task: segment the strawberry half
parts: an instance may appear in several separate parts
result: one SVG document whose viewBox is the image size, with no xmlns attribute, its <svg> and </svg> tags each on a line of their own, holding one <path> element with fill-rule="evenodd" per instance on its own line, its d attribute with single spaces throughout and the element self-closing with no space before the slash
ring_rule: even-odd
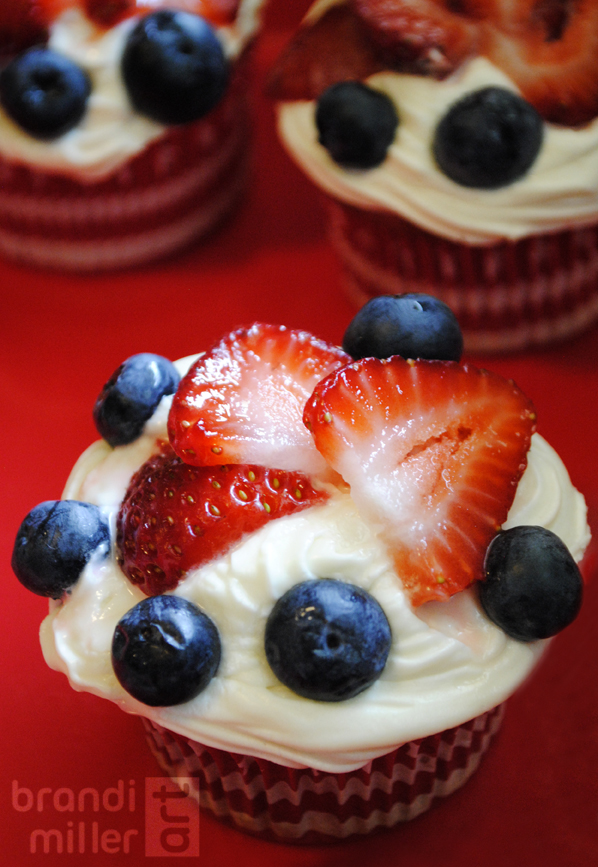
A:
<svg viewBox="0 0 598 867">
<path fill-rule="evenodd" d="M 584 125 L 598 116 L 598 3 L 594 0 L 454 0 L 346 0 L 329 8 L 319 18 L 310 15 L 279 61 L 271 76 L 271 94 L 277 100 L 317 99 L 328 86 L 341 80 L 364 79 L 376 72 L 385 70 L 443 78 L 457 69 L 469 58 L 479 55 L 487 57 L 513 80 L 524 98 L 549 122 L 574 127 Z"/>
<path fill-rule="evenodd" d="M 474 53 L 478 35 L 474 20 L 480 12 L 465 0 L 461 3 L 459 13 L 455 12 L 455 5 L 434 0 L 402 0 L 396 3 L 385 0 L 351 0 L 357 14 L 368 26 L 376 43 L 392 57 L 390 68 L 403 72 L 443 78 L 458 67 L 466 58 Z"/>
<path fill-rule="evenodd" d="M 525 99 L 532 104 L 543 118 L 550 122 L 574 127 L 584 125 L 598 116 L 598 3 L 594 0 L 519 0 L 514 4 L 499 4 L 503 15 L 497 17 L 484 32 L 485 42 L 482 52 L 507 73 L 517 85 Z"/>
<path fill-rule="evenodd" d="M 351 359 L 340 348 L 330 345 L 306 332 L 257 323 L 250 328 L 232 332 L 198 360 L 182 380 L 174 397 L 168 421 L 168 432 L 173 449 L 186 463 L 199 466 L 232 463 L 250 463 L 312 473 L 325 472 L 326 466 L 302 422 L 303 408 L 315 385 L 325 376 Z"/>
<path fill-rule="evenodd" d="M 268 83 L 268 94 L 273 100 L 316 100 L 327 88 L 338 82 L 350 80 L 361 80 L 388 67 L 379 48 L 373 41 L 364 24 L 348 4 L 333 6 L 314 22 L 305 22 L 276 63 Z"/>
<path fill-rule="evenodd" d="M 148 595 L 156 595 L 174 589 L 188 571 L 224 554 L 247 534 L 255 531 L 271 520 L 325 501 L 328 495 L 314 489 L 304 475 L 255 466 L 193 467 L 185 464 L 167 447 L 165 451 L 154 456 L 143 465 L 132 479 L 117 518 L 117 546 L 119 563 L 130 580 Z"/>
<path fill-rule="evenodd" d="M 383 360 L 368 358 L 351 364 L 327 377 L 315 390 L 305 409 L 304 420 L 320 452 L 351 486 L 351 496 L 366 521 L 376 527 L 393 554 L 397 572 L 414 606 L 435 599 L 446 599 L 483 576 L 483 564 L 487 546 L 505 520 L 526 464 L 526 457 L 536 420 L 532 405 L 512 382 L 472 366 L 436 361 L 408 361 L 396 356 Z"/>
<path fill-rule="evenodd" d="M 8 58 L 31 46 L 46 42 L 48 35 L 48 23 L 47 10 L 42 3 L 31 0 L 5 0 L 0 5 L 0 57 Z"/>
<path fill-rule="evenodd" d="M 126 17 L 136 13 L 136 4 L 135 0 L 84 0 L 84 8 L 87 15 L 93 22 L 101 27 L 110 28 L 117 24 Z"/>
<path fill-rule="evenodd" d="M 101 27 L 111 28 L 127 17 L 133 15 L 143 15 L 155 11 L 159 8 L 169 8 L 178 9 L 199 15 L 215 25 L 224 25 L 232 22 L 236 14 L 240 0 L 163 0 L 158 4 L 153 0 L 84 0 L 84 7 L 89 18 Z"/>
</svg>

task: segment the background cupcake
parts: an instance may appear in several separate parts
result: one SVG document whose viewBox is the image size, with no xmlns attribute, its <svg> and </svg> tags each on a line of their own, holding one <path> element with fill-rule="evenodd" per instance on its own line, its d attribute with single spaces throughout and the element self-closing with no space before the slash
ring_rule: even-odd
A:
<svg viewBox="0 0 598 867">
<path fill-rule="evenodd" d="M 369 0 L 316 3 L 272 73 L 271 90 L 278 103 L 280 137 L 292 156 L 326 195 L 332 239 L 345 268 L 349 290 L 358 304 L 379 293 L 421 291 L 438 295 L 457 312 L 470 350 L 508 350 L 551 341 L 582 330 L 598 316 L 596 219 L 598 214 L 597 146 L 598 76 L 595 70 L 596 6 L 591 3 L 464 4 L 457 13 L 441 2 L 418 4 Z"/>
<path fill-rule="evenodd" d="M 54 601 L 40 633 L 47 664 L 66 674 L 74 687 L 111 700 L 145 720 L 154 752 L 171 775 L 196 778 L 196 797 L 206 809 L 246 831 L 294 842 L 329 842 L 413 818 L 462 785 L 475 771 L 502 719 L 502 704 L 536 666 L 550 637 L 574 619 L 581 600 L 580 560 L 589 539 L 584 502 L 555 452 L 536 432 L 532 406 L 512 382 L 454 361 L 364 358 L 353 362 L 343 351 L 304 332 L 260 324 L 228 334 L 192 365 L 147 355 L 132 357 L 109 379 L 93 413 L 101 436 L 78 460 L 61 500 L 42 504 L 29 513 L 17 535 L 12 564 L 25 587 Z M 512 577 L 532 604 L 518 604 Z M 497 571 L 485 553 L 496 551 Z"/>
<path fill-rule="evenodd" d="M 41 4 L 23 3 L 19 18 L 11 12 L 0 12 L 0 52 L 6 60 L 0 79 L 0 251 L 13 258 L 38 266 L 88 270 L 136 265 L 167 255 L 205 234 L 232 211 L 244 187 L 248 164 L 249 112 L 247 102 L 248 48 L 258 29 L 260 0 L 214 3 L 195 0 L 158 4 L 124 0 L 120 3 L 49 1 Z"/>
</svg>

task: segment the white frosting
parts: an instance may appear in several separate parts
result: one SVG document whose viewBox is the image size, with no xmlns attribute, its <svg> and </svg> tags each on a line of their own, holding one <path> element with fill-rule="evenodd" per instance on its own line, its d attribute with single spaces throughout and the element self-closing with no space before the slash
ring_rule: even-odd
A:
<svg viewBox="0 0 598 867">
<path fill-rule="evenodd" d="M 127 19 L 109 30 L 98 28 L 77 8 L 69 8 L 61 14 L 50 28 L 49 47 L 72 60 L 87 72 L 91 80 L 91 92 L 84 117 L 77 126 L 59 138 L 49 141 L 37 140 L 26 133 L 0 108 L 0 155 L 8 160 L 27 164 L 48 171 L 67 174 L 85 182 L 101 181 L 165 133 L 166 127 L 137 113 L 130 103 L 120 72 L 120 64 L 126 38 L 139 19 L 135 17 Z M 237 19 L 233 25 L 215 29 L 227 56 L 233 61 L 256 32 L 259 22 L 259 8 L 264 0 L 242 0 Z"/>
<path fill-rule="evenodd" d="M 41 630 L 42 646 L 48 665 L 65 673 L 74 687 L 114 700 L 127 711 L 143 715 L 172 730 L 211 746 L 265 758 L 290 766 L 308 766 L 335 772 L 353 769 L 407 741 L 462 723 L 502 702 L 524 680 L 544 650 L 546 642 L 523 643 L 512 640 L 483 615 L 473 588 L 455 595 L 446 603 L 435 602 L 413 609 L 403 591 L 387 549 L 357 513 L 349 494 L 332 488 L 329 502 L 273 521 L 216 560 L 190 573 L 174 592 L 197 603 L 215 622 L 222 641 L 222 660 L 216 676 L 196 699 L 171 708 L 148 708 L 123 691 L 112 670 L 110 652 L 113 630 L 122 615 L 145 596 L 124 577 L 114 558 L 92 559 L 65 602 L 53 603 Z M 319 577 L 333 577 L 363 587 L 379 601 L 390 623 L 393 639 L 389 658 L 380 679 L 361 694 L 341 703 L 316 702 L 298 697 L 277 680 L 264 657 L 265 622 L 277 598 L 298 582 Z M 589 540 L 584 500 L 571 484 L 565 468 L 553 449 L 537 434 L 533 438 L 527 466 L 505 526 L 538 522 L 559 534 L 579 561 Z M 141 438 L 131 445 L 112 449 L 103 440 L 94 444 L 79 459 L 64 490 L 64 497 L 93 502 L 107 509 L 112 525 L 132 474 L 156 448 L 156 440 L 166 437 L 166 419 L 171 398 L 165 398 Z"/>
<path fill-rule="evenodd" d="M 481 245 L 597 222 L 598 214 L 598 119 L 578 130 L 545 123 L 543 144 L 538 157 L 526 175 L 516 182 L 496 190 L 478 190 L 460 186 L 441 172 L 435 163 L 432 146 L 436 128 L 451 105 L 471 92 L 487 86 L 499 86 L 518 93 L 512 81 L 486 58 L 477 56 L 444 80 L 438 81 L 428 77 L 387 72 L 372 75 L 365 82 L 390 97 L 398 111 L 399 123 L 395 138 L 383 163 L 374 169 L 362 171 L 346 170 L 337 165 L 317 139 L 314 101 L 283 102 L 278 106 L 278 121 L 281 138 L 292 156 L 315 183 L 332 196 L 346 203 L 367 209 L 381 209 L 395 213 L 428 231 L 458 242 Z"/>
</svg>

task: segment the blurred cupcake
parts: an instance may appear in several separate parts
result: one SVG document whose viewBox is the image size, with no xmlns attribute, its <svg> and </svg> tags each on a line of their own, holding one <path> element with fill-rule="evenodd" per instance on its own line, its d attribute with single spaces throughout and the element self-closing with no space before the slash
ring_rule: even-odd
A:
<svg viewBox="0 0 598 867">
<path fill-rule="evenodd" d="M 122 0 L 116 3 L 99 0 L 48 0 L 36 4 L 23 0 L 20 19 L 11 12 L 0 11 L 0 54 L 6 56 L 0 79 L 0 251 L 7 256 L 35 266 L 88 270 L 135 266 L 172 253 L 204 235 L 232 211 L 244 187 L 247 171 L 249 122 L 247 102 L 248 48 L 258 28 L 260 0 L 177 0 L 155 3 L 145 0 Z"/>
<path fill-rule="evenodd" d="M 358 304 L 379 293 L 425 292 L 435 294 L 451 306 L 460 320 L 469 350 L 499 351 L 546 343 L 579 332 L 598 317 L 598 8 L 595 3 L 557 4 L 550 2 L 494 3 L 466 0 L 456 12 L 440 0 L 416 4 L 403 0 L 319 0 L 272 72 L 271 93 L 277 101 L 280 137 L 294 159 L 326 195 L 332 240 L 345 269 L 349 290 Z"/>
</svg>

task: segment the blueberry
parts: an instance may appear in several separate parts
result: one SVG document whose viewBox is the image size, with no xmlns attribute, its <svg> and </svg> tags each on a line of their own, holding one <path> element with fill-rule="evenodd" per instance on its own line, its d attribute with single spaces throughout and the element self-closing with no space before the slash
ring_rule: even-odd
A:
<svg viewBox="0 0 598 867">
<path fill-rule="evenodd" d="M 339 701 L 353 697 L 371 685 L 383 671 L 390 648 L 391 633 L 388 621 L 378 602 L 362 588 L 337 580 L 323 578 L 303 582 L 294 586 L 277 601 L 268 619 L 265 634 L 265 650 L 267 659 L 274 673 L 281 682 L 298 695 L 318 701 Z"/>
<path fill-rule="evenodd" d="M 117 678 L 125 690 L 137 700 L 152 707 L 176 705 L 191 700 L 205 689 L 217 671 L 221 654 L 219 634 L 212 620 L 193 603 L 181 597 L 163 595 L 150 597 L 141 601 L 124 615 L 115 628 L 112 644 L 112 665 Z"/>
<path fill-rule="evenodd" d="M 148 353 L 142 353 L 131 357 L 118 367 L 103 388 L 94 406 L 93 415 L 98 432 L 111 446 L 124 445 L 132 442 L 140 436 L 145 424 L 153 414 L 163 396 L 174 393 L 177 388 L 180 377 L 174 365 L 167 359 L 161 356 Z"/>
<path fill-rule="evenodd" d="M 488 617 L 510 636 L 521 641 L 530 641 L 551 637 L 569 625 L 578 614 L 582 599 L 582 578 L 578 567 L 564 543 L 552 531 L 536 526 L 518 526 L 500 533 L 493 539 L 487 551 L 485 565 L 485 580 L 479 583 L 480 601 Z"/>
<path fill-rule="evenodd" d="M 343 339 L 343 349 L 356 360 L 367 357 L 387 358 L 393 355 L 399 355 L 405 358 L 417 358 L 460 361 L 463 349 L 463 337 L 456 318 L 448 306 L 438 299 L 424 294 L 411 293 L 402 295 L 377 296 L 364 305 L 349 324 Z"/>
<path fill-rule="evenodd" d="M 469 94 L 453 105 L 438 125 L 433 146 L 434 156 L 441 170 L 451 179 L 462 186 L 484 189 L 493 189 L 508 185 L 524 176 L 535 160 L 541 148 L 543 137 L 543 127 L 542 118 L 532 106 L 515 93 L 498 87 L 489 87 Z"/>
<path fill-rule="evenodd" d="M 368 169 L 376 167 L 384 161 L 389 147 L 394 139 L 398 121 L 396 110 L 390 98 L 383 93 L 356 81 L 346 81 L 330 86 L 319 98 L 316 110 L 316 122 L 319 134 L 319 141 L 328 151 L 333 160 L 343 167 L 350 169 Z"/>
<path fill-rule="evenodd" d="M 228 83 L 228 64 L 221 45 L 212 27 L 202 17 L 182 11 L 161 10 L 143 17 L 129 35 L 122 59 L 122 74 L 131 102 L 137 111 L 165 125 L 184 124 L 201 118 L 214 108 L 224 94 Z"/>
<path fill-rule="evenodd" d="M 0 101 L 6 112 L 25 132 L 38 139 L 49 140 L 60 137 L 78 124 L 85 112 L 91 88 L 89 77 L 86 72 L 69 59 L 47 48 L 35 47 L 17 56 L 0 72 Z"/>
<path fill-rule="evenodd" d="M 92 555 L 97 551 L 107 556 L 110 547 L 109 528 L 98 507 L 89 503 L 70 500 L 43 502 L 30 511 L 22 523 L 17 534 L 12 556 L 12 568 L 20 582 L 30 591 L 42 596 L 58 599 L 63 595 L 64 591 L 73 586 Z"/>
</svg>

